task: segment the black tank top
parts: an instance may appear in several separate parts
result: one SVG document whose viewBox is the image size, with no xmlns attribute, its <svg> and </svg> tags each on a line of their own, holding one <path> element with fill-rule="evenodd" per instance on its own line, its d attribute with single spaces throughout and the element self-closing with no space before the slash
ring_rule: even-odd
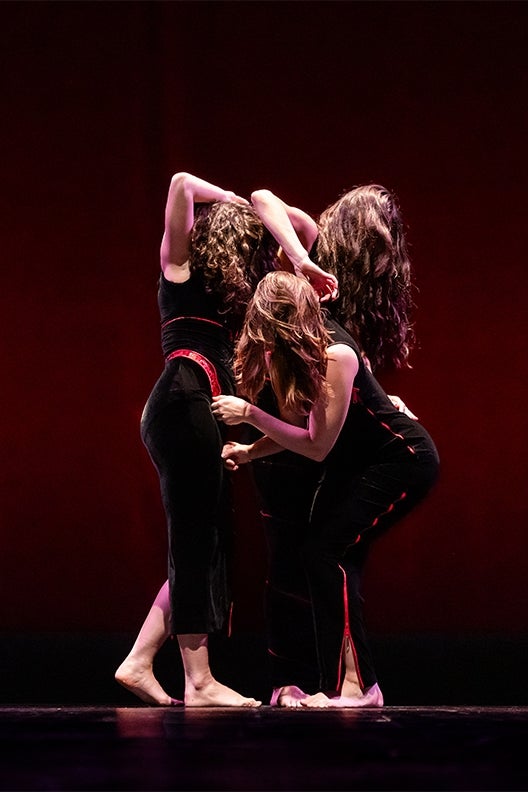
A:
<svg viewBox="0 0 528 792">
<path fill-rule="evenodd" d="M 345 422 L 337 441 L 327 458 L 327 462 L 339 464 L 346 459 L 348 467 L 355 459 L 358 471 L 368 465 L 385 462 L 393 462 L 400 459 L 408 459 L 410 454 L 418 457 L 422 455 L 430 461 L 432 457 L 438 459 L 436 448 L 430 436 L 419 422 L 397 410 L 382 387 L 364 363 L 359 346 L 351 336 L 333 319 L 327 318 L 326 325 L 333 342 L 345 344 L 353 349 L 358 357 L 359 369 L 354 381 L 354 392 Z"/>
<path fill-rule="evenodd" d="M 231 392 L 234 386 L 232 369 L 233 355 L 233 339 L 231 330 L 225 317 L 221 312 L 219 300 L 213 295 L 207 294 L 199 276 L 192 274 L 190 278 L 182 283 L 175 283 L 166 279 L 162 272 L 159 279 L 158 300 L 161 322 L 161 340 L 162 350 L 165 358 L 176 350 L 185 349 L 197 352 L 205 357 L 216 369 L 224 392 Z"/>
</svg>

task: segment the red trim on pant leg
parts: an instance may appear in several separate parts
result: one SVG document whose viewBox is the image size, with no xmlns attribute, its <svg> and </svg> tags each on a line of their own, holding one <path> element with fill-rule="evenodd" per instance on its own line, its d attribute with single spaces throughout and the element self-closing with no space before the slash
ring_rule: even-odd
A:
<svg viewBox="0 0 528 792">
<path fill-rule="evenodd" d="M 358 678 L 358 683 L 363 691 L 364 685 L 359 666 L 357 654 L 354 642 L 351 634 L 349 616 L 347 582 L 346 571 L 339 563 L 338 566 L 344 577 L 343 588 L 344 622 L 344 629 L 342 645 L 340 655 L 338 670 L 338 683 L 341 687 L 342 679 L 342 663 L 346 646 L 346 642 L 348 638 L 353 655 L 355 668 Z"/>
<path fill-rule="evenodd" d="M 380 419 L 372 409 L 366 408 L 368 413 L 376 419 L 382 427 L 388 431 L 393 437 L 400 439 L 404 442 L 409 452 L 414 455 L 417 453 L 414 447 L 406 443 L 406 438 L 402 435 L 396 432 L 387 424 Z"/>
<path fill-rule="evenodd" d="M 393 502 L 391 503 L 385 511 L 377 516 L 370 525 L 363 533 L 376 526 L 381 518 L 387 515 L 393 511 L 397 503 L 403 500 L 407 497 L 407 492 L 402 492 L 400 496 Z M 361 532 L 356 538 L 354 542 L 350 543 L 347 548 L 359 543 L 362 537 Z"/>
</svg>

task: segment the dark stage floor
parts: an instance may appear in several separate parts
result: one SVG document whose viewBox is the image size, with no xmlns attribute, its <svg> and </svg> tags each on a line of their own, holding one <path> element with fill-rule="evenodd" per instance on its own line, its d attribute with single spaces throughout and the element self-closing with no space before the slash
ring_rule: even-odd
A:
<svg viewBox="0 0 528 792">
<path fill-rule="evenodd" d="M 387 707 L 380 710 L 316 711 L 278 710 L 265 706 L 257 710 L 209 709 L 195 710 L 105 706 L 61 707 L 25 706 L 0 707 L 1 754 L 0 785 L 2 790 L 290 790 L 528 790 L 528 708 L 504 707 Z"/>
</svg>

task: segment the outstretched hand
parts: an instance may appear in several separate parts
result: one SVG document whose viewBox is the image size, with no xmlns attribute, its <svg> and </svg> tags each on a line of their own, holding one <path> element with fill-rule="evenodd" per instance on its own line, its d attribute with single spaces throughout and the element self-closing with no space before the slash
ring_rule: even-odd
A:
<svg viewBox="0 0 528 792">
<path fill-rule="evenodd" d="M 234 396 L 221 395 L 213 397 L 211 407 L 213 414 L 227 425 L 236 425 L 247 420 L 249 414 L 250 404 L 244 400 Z"/>
</svg>

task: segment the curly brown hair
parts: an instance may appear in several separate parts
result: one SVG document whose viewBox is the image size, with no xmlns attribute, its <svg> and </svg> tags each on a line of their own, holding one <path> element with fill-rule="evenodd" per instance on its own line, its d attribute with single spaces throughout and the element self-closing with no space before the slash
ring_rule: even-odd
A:
<svg viewBox="0 0 528 792">
<path fill-rule="evenodd" d="M 375 184 L 356 187 L 343 195 L 320 216 L 317 255 L 320 266 L 336 275 L 339 282 L 339 294 L 331 309 L 334 316 L 355 338 L 373 366 L 394 365 L 398 367 L 406 364 L 415 340 L 410 314 L 413 307 L 411 269 L 401 214 L 395 197 L 388 189 Z"/>
<path fill-rule="evenodd" d="M 254 291 L 257 283 L 266 273 L 277 268 L 278 245 L 251 207 L 230 202 L 216 202 L 209 204 L 195 204 L 195 215 L 190 244 L 190 269 L 201 276 L 207 293 L 216 295 L 221 306 L 220 312 L 225 314 L 226 318 L 233 329 L 238 330 L 242 323 L 247 303 Z"/>
<path fill-rule="evenodd" d="M 254 295 L 248 306 L 242 332 L 236 348 L 235 369 L 241 392 L 251 401 L 255 402 L 269 374 L 272 387 L 280 402 L 288 409 L 302 415 L 307 415 L 317 400 L 326 397 L 327 346 L 331 340 L 326 329 L 318 298 L 308 281 L 284 271 L 276 271 L 265 276 L 258 285 Z M 266 353 L 269 353 L 269 364 L 266 363 Z"/>
</svg>

